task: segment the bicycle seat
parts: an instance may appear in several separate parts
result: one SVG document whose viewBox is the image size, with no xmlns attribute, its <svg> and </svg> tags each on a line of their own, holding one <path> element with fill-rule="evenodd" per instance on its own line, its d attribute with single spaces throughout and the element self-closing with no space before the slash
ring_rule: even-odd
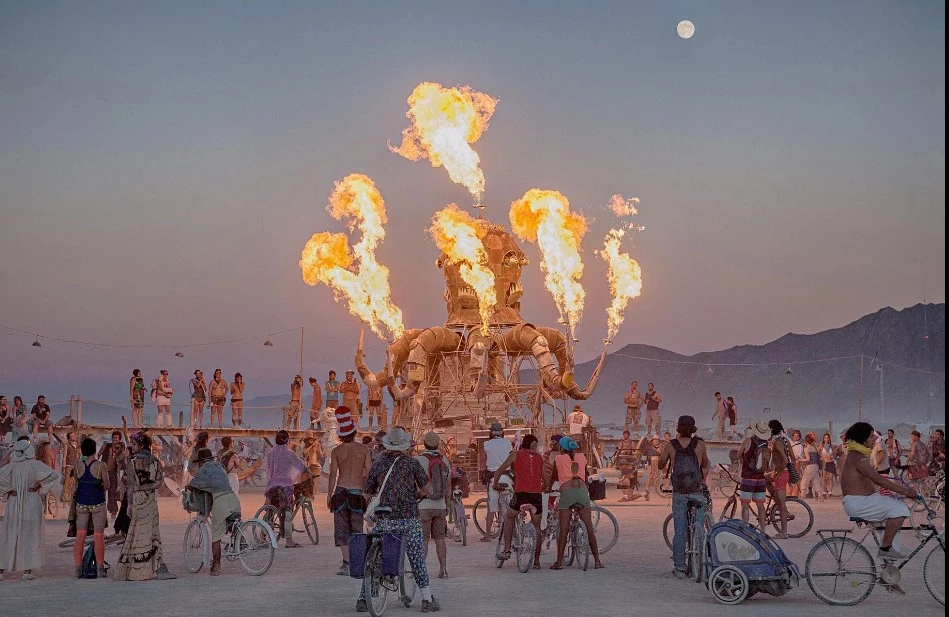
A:
<svg viewBox="0 0 949 617">
<path fill-rule="evenodd" d="M 233 524 L 241 520 L 241 512 L 233 512 L 226 517 L 226 523 Z"/>
</svg>

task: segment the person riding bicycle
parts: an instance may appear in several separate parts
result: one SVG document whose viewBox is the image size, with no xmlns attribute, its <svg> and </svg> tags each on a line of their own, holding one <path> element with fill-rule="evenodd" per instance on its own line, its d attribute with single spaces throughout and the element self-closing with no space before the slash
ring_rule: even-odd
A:
<svg viewBox="0 0 949 617">
<path fill-rule="evenodd" d="M 660 455 L 658 465 L 660 469 L 671 468 L 672 490 L 672 506 L 674 530 L 673 548 L 674 576 L 679 579 L 685 578 L 686 564 L 686 544 L 687 522 L 689 503 L 693 504 L 696 509 L 695 543 L 701 546 L 706 506 L 706 500 L 703 487 L 710 465 L 704 441 L 693 436 L 698 431 L 695 420 L 692 416 L 684 415 L 678 418 L 676 429 L 678 436 L 666 444 Z"/>
<path fill-rule="evenodd" d="M 216 576 L 220 575 L 221 565 L 221 540 L 227 533 L 227 519 L 233 514 L 241 515 L 241 503 L 231 488 L 227 473 L 222 465 L 217 461 L 209 448 L 202 448 L 197 451 L 193 464 L 194 474 L 187 488 L 210 496 L 211 504 L 209 515 L 212 547 L 212 563 L 209 575 Z"/>
<path fill-rule="evenodd" d="M 489 433 L 490 439 L 485 442 L 483 446 L 486 459 L 485 468 L 481 482 L 486 485 L 488 497 L 487 519 L 482 542 L 492 542 L 491 531 L 495 515 L 499 515 L 499 492 L 494 488 L 492 479 L 495 473 L 511 452 L 512 448 L 511 442 L 504 438 L 503 427 L 499 422 L 493 422 L 490 426 Z"/>
<path fill-rule="evenodd" d="M 543 457 L 536 450 L 537 436 L 530 434 L 523 438 L 519 449 L 511 453 L 496 471 L 492 480 L 493 488 L 498 491 L 503 490 L 499 483 L 503 474 L 511 467 L 514 471 L 514 496 L 506 513 L 503 531 L 504 548 L 500 556 L 502 560 L 510 558 L 514 523 L 523 505 L 532 505 L 531 520 L 536 530 L 536 536 L 533 569 L 541 569 L 540 560 L 541 544 L 539 540 L 541 531 L 540 526 L 542 506 L 542 489 L 547 478 Z"/>
<path fill-rule="evenodd" d="M 915 490 L 887 479 L 874 470 L 870 460 L 870 452 L 878 438 L 872 426 L 865 422 L 857 422 L 847 429 L 845 436 L 848 453 L 841 474 L 842 505 L 848 516 L 873 521 L 885 521 L 886 526 L 877 556 L 884 561 L 902 561 L 908 557 L 893 547 L 897 534 L 906 518 L 910 516 L 909 508 L 902 501 L 879 494 L 877 486 L 910 498 L 919 498 Z M 889 587 L 892 592 L 905 595 L 898 584 Z"/>
<path fill-rule="evenodd" d="M 397 426 L 387 433 L 380 441 L 387 451 L 371 468 L 363 487 L 365 493 L 371 495 L 380 493 L 377 510 L 368 514 L 376 516 L 375 533 L 389 532 L 402 535 L 406 551 L 418 589 L 422 597 L 421 612 L 435 612 L 441 609 L 439 602 L 433 595 L 424 556 L 422 532 L 418 500 L 430 494 L 430 482 L 426 471 L 418 461 L 406 453 L 412 446 L 412 440 L 405 430 Z M 358 612 L 368 612 L 365 596 L 365 586 L 361 586 L 356 608 Z"/>
<path fill-rule="evenodd" d="M 580 506 L 579 515 L 586 529 L 591 552 L 594 558 L 594 569 L 600 569 L 604 567 L 600 560 L 598 545 L 592 524 L 591 511 L 592 505 L 585 479 L 589 474 L 586 457 L 578 451 L 580 447 L 575 440 L 568 436 L 561 439 L 559 445 L 563 453 L 556 456 L 552 473 L 545 483 L 543 492 L 549 492 L 554 481 L 560 481 L 560 495 L 558 505 L 559 533 L 557 545 L 557 555 L 555 563 L 549 569 L 558 570 L 563 569 L 563 559 L 570 527 L 571 509 L 575 506 Z"/>
<path fill-rule="evenodd" d="M 269 475 L 265 493 L 266 502 L 278 509 L 278 517 L 283 533 L 286 548 L 297 548 L 301 545 L 292 540 L 293 523 L 294 487 L 300 477 L 306 470 L 306 466 L 302 459 L 298 456 L 288 447 L 289 439 L 289 434 L 287 430 L 281 429 L 275 435 L 275 446 L 267 453 L 266 466 Z"/>
</svg>

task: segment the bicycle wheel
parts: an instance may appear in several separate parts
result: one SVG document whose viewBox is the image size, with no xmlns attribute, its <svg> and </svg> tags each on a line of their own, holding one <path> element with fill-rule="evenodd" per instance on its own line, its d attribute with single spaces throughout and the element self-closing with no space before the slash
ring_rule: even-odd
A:
<svg viewBox="0 0 949 617">
<path fill-rule="evenodd" d="M 736 518 L 735 514 L 736 514 L 738 506 L 738 500 L 735 495 L 731 495 L 725 505 L 719 518 L 719 522 L 723 522 L 727 520 Z"/>
<path fill-rule="evenodd" d="M 670 551 L 673 547 L 672 543 L 674 532 L 673 515 L 671 512 L 664 521 L 663 526 L 663 536 L 666 544 Z"/>
<path fill-rule="evenodd" d="M 499 533 L 497 536 L 497 539 L 495 555 L 495 559 L 494 563 L 497 568 L 501 568 L 505 560 L 502 556 L 504 543 L 503 538 L 503 533 Z"/>
<path fill-rule="evenodd" d="M 728 565 L 723 565 L 714 569 L 710 574 L 708 586 L 713 595 L 718 602 L 728 605 L 736 605 L 742 602 L 748 597 L 750 585 L 747 577 L 742 570 L 734 566 Z"/>
<path fill-rule="evenodd" d="M 363 582 L 363 591 L 370 613 L 373 617 L 381 617 L 385 610 L 387 604 L 389 588 L 382 584 L 381 561 L 381 542 L 375 540 L 367 552 Z"/>
<path fill-rule="evenodd" d="M 67 538 L 67 539 L 58 543 L 58 547 L 63 548 L 70 548 L 74 545 L 75 541 L 75 538 Z"/>
<path fill-rule="evenodd" d="M 933 549 L 927 556 L 923 568 L 923 577 L 927 588 L 931 594 L 941 605 L 945 606 L 945 550 L 943 545 L 937 545 Z"/>
<path fill-rule="evenodd" d="M 409 558 L 405 554 L 403 564 L 403 571 L 399 578 L 400 601 L 406 608 L 411 607 L 417 592 L 417 584 Z"/>
<path fill-rule="evenodd" d="M 487 512 L 488 502 L 487 498 L 479 498 L 472 506 L 472 519 L 479 533 L 486 535 L 485 529 L 487 525 Z M 495 537 L 492 533 L 490 537 Z"/>
<path fill-rule="evenodd" d="M 820 599 L 829 604 L 840 606 L 849 606 L 857 604 L 869 596 L 877 580 L 877 568 L 869 551 L 860 543 L 850 538 L 840 537 L 831 537 L 823 540 L 813 547 L 806 558 L 805 567 L 805 576 L 812 592 Z"/>
<path fill-rule="evenodd" d="M 527 573 L 531 568 L 533 562 L 536 544 L 536 530 L 533 524 L 529 521 L 525 522 L 519 518 L 516 524 L 515 530 L 516 554 L 518 570 L 522 573 Z"/>
<path fill-rule="evenodd" d="M 258 519 L 269 525 L 275 536 L 278 541 L 281 539 L 283 530 L 279 520 L 279 512 L 276 507 L 269 505 L 263 505 L 258 509 L 253 518 Z"/>
<path fill-rule="evenodd" d="M 304 525 L 307 534 L 314 545 L 319 545 L 319 533 L 316 519 L 313 510 L 312 505 L 308 500 L 301 508 L 301 512 Z"/>
<path fill-rule="evenodd" d="M 268 479 L 266 471 L 262 467 L 252 475 L 250 479 L 251 484 L 256 487 L 266 487 Z"/>
<path fill-rule="evenodd" d="M 600 519 L 600 510 L 595 509 L 598 507 L 595 501 L 591 501 L 591 518 L 592 528 L 594 531 L 597 530 Z"/>
<path fill-rule="evenodd" d="M 206 531 L 200 520 L 194 519 L 189 524 L 186 529 L 183 540 L 183 552 L 185 569 L 190 573 L 198 573 L 204 565 L 205 549 L 207 540 L 205 536 Z"/>
<path fill-rule="evenodd" d="M 618 540 L 619 534 L 619 528 L 617 520 L 613 513 L 601 506 L 594 506 L 592 509 L 592 514 L 596 514 L 597 518 L 603 521 L 603 529 L 598 529 L 595 527 L 598 540 L 605 539 L 609 540 L 606 542 L 598 542 L 598 551 L 600 555 L 605 554 L 615 546 Z"/>
<path fill-rule="evenodd" d="M 463 546 L 467 546 L 467 529 L 468 523 L 467 514 L 463 504 L 459 501 L 456 505 L 456 526 L 458 534 L 459 535 Z"/>
<path fill-rule="evenodd" d="M 236 538 L 232 539 L 232 544 L 236 544 L 236 552 L 242 566 L 247 573 L 254 576 L 260 576 L 267 572 L 272 564 L 275 552 L 275 548 L 271 542 L 266 523 L 255 519 L 251 519 L 240 524 L 236 532 Z"/>
<path fill-rule="evenodd" d="M 795 497 L 786 497 L 787 517 L 787 535 L 792 538 L 800 538 L 807 534 L 813 526 L 814 516 L 811 507 L 802 499 Z M 773 502 L 767 513 L 767 519 L 773 528 L 780 529 L 780 514 L 777 502 Z"/>
<path fill-rule="evenodd" d="M 589 540 L 585 525 L 581 521 L 575 529 L 574 542 L 574 557 L 576 565 L 584 571 L 588 570 L 591 552 L 589 544 Z"/>
<path fill-rule="evenodd" d="M 559 519 L 557 510 L 551 510 L 548 514 L 547 526 L 542 530 L 542 534 L 540 540 L 542 553 L 547 554 L 556 549 L 556 545 L 559 532 Z"/>
<path fill-rule="evenodd" d="M 702 583 L 705 579 L 705 566 L 707 562 L 706 555 L 706 544 L 705 539 L 707 536 L 703 535 L 701 540 L 695 541 L 693 548 L 693 553 L 694 557 L 693 562 L 693 578 L 696 583 Z"/>
<path fill-rule="evenodd" d="M 943 504 L 941 498 L 931 497 L 927 497 L 924 503 L 914 500 L 912 504 L 908 504 L 911 510 L 911 517 L 913 526 L 917 526 L 922 523 L 929 523 L 935 526 L 937 531 L 941 533 L 945 527 L 945 517 L 942 508 Z M 936 517 L 930 520 L 928 516 L 927 506 L 939 514 Z"/>
</svg>

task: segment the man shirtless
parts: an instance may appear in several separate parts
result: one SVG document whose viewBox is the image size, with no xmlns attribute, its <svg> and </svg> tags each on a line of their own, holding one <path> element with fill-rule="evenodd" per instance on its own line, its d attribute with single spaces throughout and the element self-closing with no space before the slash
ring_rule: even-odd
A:
<svg viewBox="0 0 949 617">
<path fill-rule="evenodd" d="M 290 386 L 291 392 L 291 397 L 288 408 L 287 414 L 284 421 L 284 428 L 288 429 L 292 428 L 295 430 L 299 430 L 299 419 L 302 407 L 301 403 L 302 389 L 302 376 L 297 374 Z"/>
<path fill-rule="evenodd" d="M 911 515 L 909 509 L 902 501 L 879 494 L 877 487 L 911 498 L 919 498 L 914 490 L 884 478 L 874 469 L 869 454 L 878 437 L 870 423 L 857 422 L 845 431 L 845 445 L 848 452 L 841 473 L 840 483 L 843 496 L 842 505 L 848 516 L 873 521 L 885 521 L 885 531 L 876 557 L 885 561 L 903 561 L 908 557 L 893 547 L 893 542 L 905 519 Z M 889 590 L 901 595 L 906 594 L 897 584 L 889 586 Z"/>
<path fill-rule="evenodd" d="M 334 544 L 341 548 L 342 562 L 337 573 L 344 576 L 349 576 L 349 558 L 348 539 L 351 534 L 362 532 L 366 500 L 362 492 L 363 484 L 370 470 L 370 451 L 368 447 L 355 441 L 356 429 L 349 409 L 345 406 L 340 406 L 336 408 L 337 434 L 342 442 L 332 450 L 327 493 L 327 508 L 334 514 Z"/>
<path fill-rule="evenodd" d="M 312 394 L 311 405 L 309 415 L 309 424 L 308 428 L 313 429 L 318 429 L 320 422 L 320 416 L 323 406 L 323 399 L 321 389 L 317 381 L 314 377 L 309 377 L 309 383 L 312 388 Z"/>
</svg>

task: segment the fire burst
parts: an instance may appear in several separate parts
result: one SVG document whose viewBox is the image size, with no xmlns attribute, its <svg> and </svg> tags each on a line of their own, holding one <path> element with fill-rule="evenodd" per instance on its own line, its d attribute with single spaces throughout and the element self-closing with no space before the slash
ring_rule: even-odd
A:
<svg viewBox="0 0 949 617">
<path fill-rule="evenodd" d="M 361 234 L 361 240 L 350 249 L 346 234 L 323 232 L 314 234 L 304 247 L 299 265 L 304 279 L 310 285 L 325 284 L 333 289 L 336 302 L 346 298 L 350 312 L 364 321 L 381 338 L 401 336 L 404 331 L 401 309 L 393 304 L 390 297 L 389 270 L 376 261 L 375 251 L 385 236 L 384 225 L 387 221 L 384 199 L 372 180 L 364 174 L 350 174 L 337 184 L 330 196 L 327 211 L 336 219 L 346 224 L 351 233 L 357 227 Z"/>
<path fill-rule="evenodd" d="M 608 263 L 608 271 L 607 275 L 610 289 L 613 299 L 611 305 L 607 308 L 608 322 L 608 328 L 607 339 L 612 339 L 617 333 L 624 319 L 625 310 L 630 300 L 640 295 L 642 290 L 642 273 L 639 264 L 627 254 L 620 251 L 620 244 L 625 231 L 621 229 L 611 229 L 604 239 L 604 247 L 598 254 Z"/>
<path fill-rule="evenodd" d="M 497 303 L 494 274 L 486 265 L 488 258 L 481 239 L 485 236 L 484 224 L 458 208 L 457 204 L 449 204 L 446 208 L 436 213 L 429 230 L 438 248 L 453 261 L 460 264 L 459 272 L 463 280 L 473 288 L 478 298 L 482 333 L 487 334 L 492 309 Z"/>
<path fill-rule="evenodd" d="M 474 196 L 476 204 L 480 205 L 485 185 L 484 175 L 479 166 L 481 157 L 468 145 L 477 141 L 486 129 L 498 101 L 486 94 L 474 90 L 467 86 L 447 88 L 437 83 L 425 82 L 418 85 L 408 99 L 409 108 L 406 114 L 412 124 L 403 130 L 403 141 L 399 147 L 388 146 L 390 150 L 412 161 L 428 158 L 433 167 L 445 166 L 452 181 L 463 185 Z"/>
<path fill-rule="evenodd" d="M 638 210 L 636 206 L 640 200 L 637 198 L 625 198 L 620 194 L 614 194 L 611 198 L 608 204 L 609 209 L 617 216 L 621 218 L 638 214 Z"/>
<path fill-rule="evenodd" d="M 541 269 L 545 272 L 545 285 L 553 296 L 561 318 L 567 325 L 571 337 L 581 318 L 585 299 L 585 292 L 580 282 L 583 272 L 583 265 L 580 253 L 580 243 L 586 232 L 586 220 L 581 214 L 570 211 L 569 203 L 566 197 L 557 191 L 531 189 L 520 199 L 512 203 L 509 215 L 513 232 L 523 240 L 537 243 L 542 253 Z"/>
</svg>

